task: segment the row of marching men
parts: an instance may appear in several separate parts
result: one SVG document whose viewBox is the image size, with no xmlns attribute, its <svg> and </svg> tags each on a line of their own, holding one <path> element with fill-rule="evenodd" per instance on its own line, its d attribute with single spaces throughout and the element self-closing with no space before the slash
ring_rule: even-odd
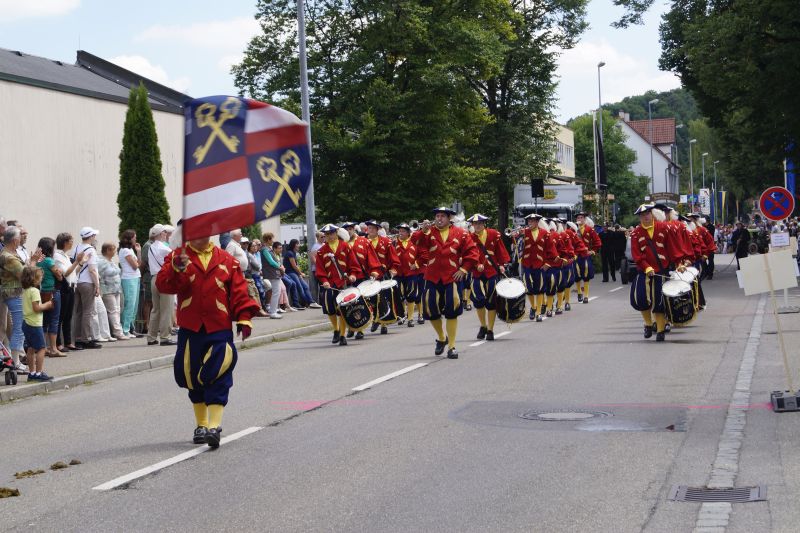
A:
<svg viewBox="0 0 800 533">
<path fill-rule="evenodd" d="M 521 267 L 522 280 L 506 276 L 506 268 L 511 258 L 498 231 L 488 227 L 488 217 L 478 214 L 468 218 L 472 232 L 453 224 L 454 211 L 445 206 L 433 210 L 433 223 L 414 231 L 406 224 L 400 224 L 396 241 L 380 235 L 380 225 L 374 220 L 366 221 L 367 235 L 358 235 L 355 223 L 329 224 L 321 228 L 326 240 L 319 252 L 316 273 L 321 289 L 320 302 L 333 327 L 333 344 L 347 345 L 347 338 L 362 339 L 366 328 L 386 334 L 390 324 L 399 322 L 413 328 L 415 310 L 422 311 L 418 323 L 430 322 L 436 334 L 434 353 L 456 360 L 458 353 L 455 343 L 459 318 L 469 300 L 473 304 L 480 322 L 477 338 L 493 341 L 496 318 L 511 324 L 521 320 L 526 314 L 526 295 L 531 305 L 529 319 L 538 321 L 570 310 L 570 295 L 573 285 L 578 284 L 578 301 L 589 304 L 589 284 L 594 275 L 591 256 L 599 251 L 600 240 L 589 217 L 583 212 L 576 217 L 577 224 L 558 219 L 545 220 L 537 213 L 526 218 L 528 226 L 514 233 L 514 252 Z"/>
<path fill-rule="evenodd" d="M 708 231 L 699 222 L 700 216 L 696 214 L 684 216 L 664 204 L 643 204 L 634 213 L 639 216 L 640 224 L 631 232 L 631 255 L 637 266 L 637 273 L 630 288 L 630 303 L 633 308 L 641 312 L 644 322 L 644 338 L 651 338 L 655 332 L 657 341 L 664 341 L 672 326 L 684 326 L 692 322 L 706 305 L 701 283 L 707 257 L 716 251 L 716 246 Z"/>
</svg>

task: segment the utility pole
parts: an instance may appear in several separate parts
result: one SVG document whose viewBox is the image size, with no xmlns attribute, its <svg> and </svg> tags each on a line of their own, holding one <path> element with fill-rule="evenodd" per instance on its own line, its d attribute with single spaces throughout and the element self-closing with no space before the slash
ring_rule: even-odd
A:
<svg viewBox="0 0 800 533">
<path fill-rule="evenodd" d="M 297 9 L 298 31 L 301 95 L 302 119 L 307 125 L 307 138 L 310 158 L 312 155 L 310 112 L 308 78 L 305 24 L 304 15 L 304 0 L 297 0 Z M 316 232 L 314 186 L 313 171 L 312 172 L 305 198 L 306 224 L 306 245 L 310 249 L 313 244 L 311 239 L 315 237 Z"/>
</svg>

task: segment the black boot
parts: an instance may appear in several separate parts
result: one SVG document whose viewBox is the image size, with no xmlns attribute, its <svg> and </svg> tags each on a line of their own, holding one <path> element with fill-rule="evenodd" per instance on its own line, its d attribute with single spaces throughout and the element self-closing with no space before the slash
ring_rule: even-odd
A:
<svg viewBox="0 0 800 533">
<path fill-rule="evenodd" d="M 534 308 L 531 308 L 529 314 L 529 318 L 530 320 L 534 320 L 536 319 L 536 315 L 535 310 Z"/>
<path fill-rule="evenodd" d="M 663 332 L 658 332 L 656 335 L 656 341 L 657 341 L 661 342 L 665 340 L 665 332 L 661 331 Z"/>
<path fill-rule="evenodd" d="M 340 338 L 340 334 L 338 330 L 333 333 L 332 344 L 336 344 L 338 343 Z"/>
<path fill-rule="evenodd" d="M 644 327 L 644 338 L 646 339 L 651 338 L 653 333 L 653 329 L 652 326 L 646 325 Z"/>
<path fill-rule="evenodd" d="M 487 332 L 487 328 L 483 326 L 481 326 L 477 335 L 477 339 L 482 340 L 486 338 Z"/>
<path fill-rule="evenodd" d="M 566 303 L 564 307 L 564 310 L 567 311 L 571 311 L 571 307 L 570 303 Z"/>
<path fill-rule="evenodd" d="M 352 338 L 354 336 L 354 332 L 352 330 L 348 330 L 347 334 L 346 335 L 347 338 Z"/>
<path fill-rule="evenodd" d="M 355 335 L 355 340 L 360 340 L 364 338 L 364 333 L 362 332 L 357 332 Z"/>
<path fill-rule="evenodd" d="M 494 341 L 494 334 L 492 330 L 487 330 L 486 335 L 486 340 L 489 341 Z"/>
<path fill-rule="evenodd" d="M 342 346 L 347 346 L 347 341 L 345 337 L 340 337 L 339 341 L 339 345 Z"/>
<path fill-rule="evenodd" d="M 384 325 L 382 327 L 381 325 L 380 333 L 383 335 L 388 334 L 388 327 Z"/>
<path fill-rule="evenodd" d="M 448 359 L 458 359 L 458 353 L 456 349 L 451 347 L 448 351 L 447 356 Z"/>
<path fill-rule="evenodd" d="M 380 326 L 380 324 L 376 322 L 373 322 L 372 327 L 371 325 L 370 331 L 374 333 Z"/>
<path fill-rule="evenodd" d="M 415 325 L 413 320 L 409 320 L 407 323 L 407 327 L 411 328 L 415 326 Z"/>
<path fill-rule="evenodd" d="M 217 449 L 220 444 L 222 428 L 218 427 L 216 428 L 209 428 L 206 433 L 205 437 L 205 441 L 207 445 L 213 449 Z"/>
<path fill-rule="evenodd" d="M 193 444 L 202 444 L 206 442 L 205 438 L 208 430 L 207 428 L 202 426 L 198 426 L 194 431 L 193 436 Z"/>
<path fill-rule="evenodd" d="M 447 346 L 447 338 L 443 341 L 439 341 L 438 339 L 434 342 L 436 342 L 435 347 L 435 355 L 438 356 L 442 355 L 446 346 Z"/>
</svg>

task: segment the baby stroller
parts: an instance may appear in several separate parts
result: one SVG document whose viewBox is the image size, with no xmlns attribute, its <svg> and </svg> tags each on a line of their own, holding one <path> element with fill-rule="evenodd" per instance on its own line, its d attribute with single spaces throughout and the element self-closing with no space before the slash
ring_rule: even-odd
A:
<svg viewBox="0 0 800 533">
<path fill-rule="evenodd" d="M 0 341 L 0 372 L 5 372 L 5 385 L 17 385 L 17 374 L 15 365 L 10 353 L 3 343 Z"/>
</svg>

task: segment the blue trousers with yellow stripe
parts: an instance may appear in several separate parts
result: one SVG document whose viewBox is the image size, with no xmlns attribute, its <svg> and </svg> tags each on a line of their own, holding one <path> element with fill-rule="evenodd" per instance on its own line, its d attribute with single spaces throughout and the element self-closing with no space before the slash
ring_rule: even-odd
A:
<svg viewBox="0 0 800 533">
<path fill-rule="evenodd" d="M 499 276 L 488 278 L 481 276 L 477 277 L 473 275 L 471 286 L 472 290 L 471 299 L 476 308 L 480 309 L 485 308 L 489 310 L 496 310 L 496 284 L 499 279 Z"/>
<path fill-rule="evenodd" d="M 562 291 L 572 287 L 575 281 L 575 269 L 574 264 L 575 263 L 560 267 L 560 281 L 558 291 Z"/>
<path fill-rule="evenodd" d="M 576 280 L 581 281 L 589 281 L 593 279 L 595 274 L 592 256 L 588 256 L 584 257 L 578 257 L 575 263 L 576 269 Z"/>
<path fill-rule="evenodd" d="M 661 276 L 647 276 L 642 270 L 637 270 L 636 276 L 631 284 L 630 291 L 630 301 L 631 305 L 635 310 L 642 311 L 650 310 L 655 313 L 664 313 L 665 309 L 662 288 L 664 278 Z"/>
<path fill-rule="evenodd" d="M 406 302 L 419 303 L 421 299 L 422 285 L 424 281 L 420 275 L 397 277 L 396 279 L 400 288 L 402 299 Z"/>
<path fill-rule="evenodd" d="M 526 291 L 528 295 L 544 294 L 547 289 L 547 280 L 545 273 L 542 269 L 534 269 L 523 267 L 523 280 L 526 287 Z"/>
<path fill-rule="evenodd" d="M 545 291 L 548 296 L 554 296 L 559 291 L 559 287 L 561 280 L 561 269 L 557 267 L 552 267 L 543 272 L 546 282 L 546 291 Z"/>
<path fill-rule="evenodd" d="M 448 319 L 456 318 L 462 314 L 463 310 L 463 303 L 461 297 L 463 293 L 464 286 L 463 282 L 443 283 L 435 283 L 426 279 L 423 297 L 423 317 L 428 320 L 438 320 L 443 316 Z"/>
<path fill-rule="evenodd" d="M 233 384 L 232 373 L 238 358 L 231 329 L 212 333 L 196 332 L 181 328 L 178 333 L 178 344 L 174 364 L 174 372 L 175 380 L 179 387 L 188 389 L 188 394 L 192 403 L 218 404 L 223 406 L 227 404 L 229 391 Z"/>
</svg>

